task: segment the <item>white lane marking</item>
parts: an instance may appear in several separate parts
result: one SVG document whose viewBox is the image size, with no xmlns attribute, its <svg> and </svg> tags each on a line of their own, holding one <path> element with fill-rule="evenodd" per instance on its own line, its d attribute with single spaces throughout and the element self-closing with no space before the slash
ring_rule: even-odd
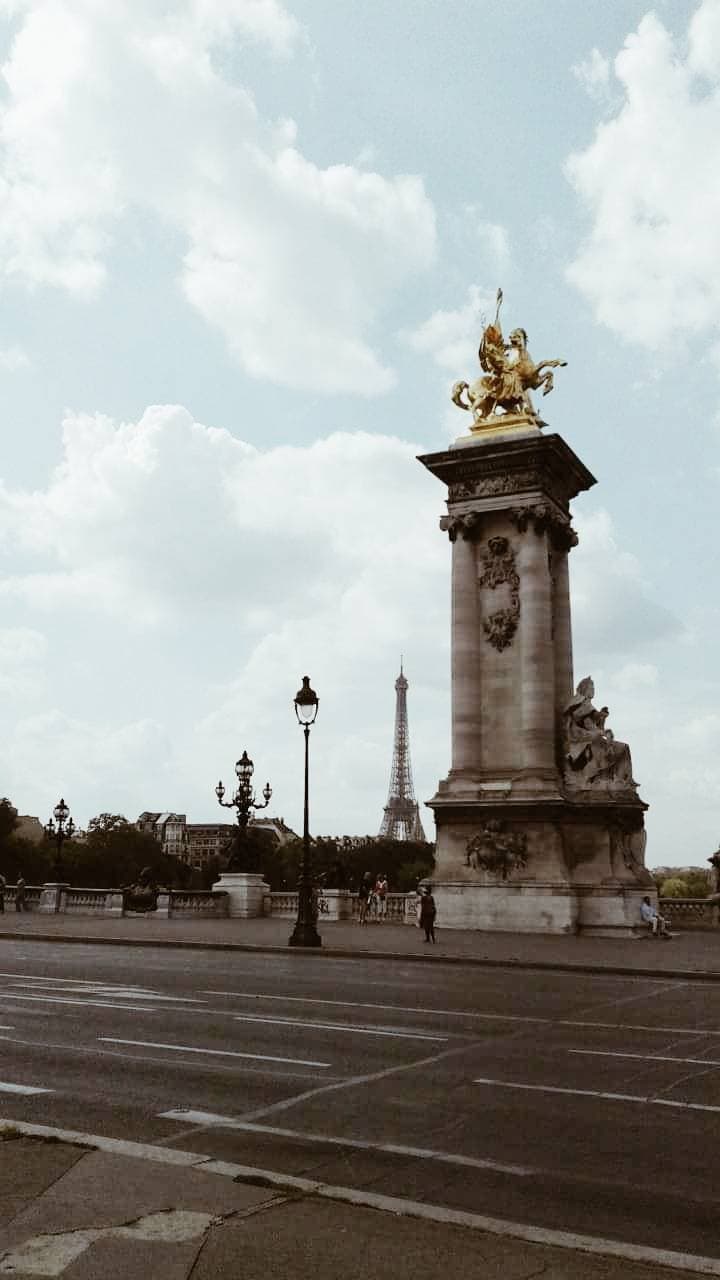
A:
<svg viewBox="0 0 720 1280">
<path fill-rule="evenodd" d="M 326 1145 L 381 1152 L 506 1173 L 522 1177 L 535 1175 L 540 1171 L 530 1167 L 498 1162 L 490 1159 L 470 1157 L 434 1150 L 401 1145 L 346 1138 L 291 1129 L 251 1124 L 235 1118 L 202 1111 L 177 1109 L 159 1113 L 159 1118 L 176 1120 L 189 1124 L 210 1127 L 221 1127 L 282 1137 Z"/>
<path fill-rule="evenodd" d="M 235 1180 L 260 1180 L 278 1190 L 287 1189 L 334 1200 L 450 1225 L 456 1225 L 504 1237 L 520 1239 L 533 1243 L 582 1252 L 663 1266 L 671 1269 L 720 1277 L 720 1259 L 677 1252 L 644 1245 L 540 1227 L 531 1224 L 493 1218 L 429 1203 L 397 1198 L 357 1189 L 328 1184 L 275 1171 L 223 1161 L 198 1153 L 10 1120 L 0 1119 L 0 1128 L 13 1127 L 26 1134 L 52 1138 L 138 1159 L 186 1168 L 193 1168 Z"/>
<path fill-rule="evenodd" d="M 690 1058 L 659 1055 L 645 1055 L 637 1053 L 625 1052 L 597 1051 L 580 1049 L 570 1049 L 569 1053 L 578 1055 L 620 1058 L 652 1062 L 669 1062 L 673 1063 L 720 1067 L 720 1060 L 715 1060 Z"/>
<path fill-rule="evenodd" d="M 307 1004 L 319 1004 L 351 1008 L 363 1008 L 402 1013 L 413 1013 L 515 1023 L 523 1023 L 630 1031 L 640 1031 L 714 1037 L 720 1036 L 720 1029 L 681 1028 L 640 1024 L 618 1023 L 584 1020 L 554 1019 L 550 1017 L 488 1013 L 373 1003 L 345 1001 L 306 997 L 278 995 L 263 993 L 209 990 L 203 993 L 244 999 L 269 1000 Z"/>
<path fill-rule="evenodd" d="M 169 1050 L 181 1052 L 236 1058 L 240 1059 L 325 1068 L 330 1067 L 330 1063 L 316 1061 L 230 1051 L 223 1051 L 204 1048 L 157 1042 L 148 1042 L 126 1039 L 107 1037 L 98 1037 L 99 1042 Z"/>
<path fill-rule="evenodd" d="M 254 1015 L 233 1015 L 233 1020 L 256 1023 L 301 1027 L 312 1030 L 327 1030 L 369 1035 L 385 1036 L 395 1038 L 404 1038 L 445 1043 L 449 1037 L 438 1036 L 417 1032 L 405 1032 L 387 1029 L 351 1026 L 342 1024 L 323 1023 L 312 1021 L 296 1020 L 288 1018 L 265 1018 Z"/>
<path fill-rule="evenodd" d="M 503 1088 L 586 1097 L 590 1097 L 608 1100 L 654 1105 L 716 1113 L 720 1113 L 720 1106 L 687 1102 L 648 1095 L 635 1095 L 613 1092 L 573 1089 L 568 1087 L 548 1086 L 505 1081 L 491 1078 L 475 1078 L 473 1083 Z"/>
<path fill-rule="evenodd" d="M 565 1020 L 557 1020 L 554 1025 L 562 1026 L 619 1030 L 624 1032 L 637 1031 L 656 1033 L 685 1035 L 716 1038 L 720 1035 L 720 1031 L 710 1028 L 704 1029 L 646 1025 L 642 1024 L 616 1023 L 593 1021 Z"/>
<path fill-rule="evenodd" d="M 412 1013 L 450 1017 L 454 1017 L 537 1023 L 548 1023 L 550 1019 L 537 1016 L 486 1014 L 474 1012 L 363 1002 L 334 1000 L 321 998 L 277 995 L 259 993 L 207 990 L 203 993 L 244 999 L 261 1000 L 273 1000 L 285 1003 L 317 1004 L 348 1008 L 357 1008 L 404 1013 Z"/>
<path fill-rule="evenodd" d="M 188 1003 L 206 1005 L 207 1001 L 192 997 L 180 997 L 164 995 L 145 989 L 138 989 L 130 987 L 121 987 L 110 984 L 70 982 L 66 984 L 52 986 L 51 991 L 77 995 L 84 994 L 101 996 L 105 995 L 120 999 L 128 998 L 132 999 L 176 1003 Z M 12 982 L 12 987 L 37 991 L 41 983 L 21 982 Z"/>
<path fill-rule="evenodd" d="M 7 1024 L 0 1024 L 0 1030 L 14 1030 L 15 1028 L 14 1026 Z"/>
<path fill-rule="evenodd" d="M 0 1081 L 0 1092 L 27 1095 L 31 1095 L 54 1092 L 54 1090 L 46 1088 L 26 1086 L 18 1084 Z"/>
<path fill-rule="evenodd" d="M 25 994 L 17 994 L 2 992 L 0 996 L 0 1007 L 5 1000 L 25 1001 L 73 1005 L 85 1007 L 93 1007 L 112 1008 L 153 1013 L 157 1011 L 144 1005 L 119 1004 L 106 1001 L 75 999 L 66 997 L 44 996 Z"/>
</svg>

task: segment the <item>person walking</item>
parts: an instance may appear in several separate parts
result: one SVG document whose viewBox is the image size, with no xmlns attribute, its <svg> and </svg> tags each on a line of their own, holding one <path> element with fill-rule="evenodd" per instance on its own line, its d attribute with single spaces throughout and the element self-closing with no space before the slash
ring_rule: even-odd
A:
<svg viewBox="0 0 720 1280">
<path fill-rule="evenodd" d="M 17 879 L 15 902 L 16 911 L 22 911 L 27 910 L 26 899 L 26 883 L 21 873 Z"/>
<path fill-rule="evenodd" d="M 436 916 L 436 906 L 434 898 L 432 894 L 432 885 L 426 885 L 422 896 L 420 906 L 420 927 L 424 929 L 426 943 L 432 941 L 433 945 L 436 942 L 434 924 Z"/>
</svg>

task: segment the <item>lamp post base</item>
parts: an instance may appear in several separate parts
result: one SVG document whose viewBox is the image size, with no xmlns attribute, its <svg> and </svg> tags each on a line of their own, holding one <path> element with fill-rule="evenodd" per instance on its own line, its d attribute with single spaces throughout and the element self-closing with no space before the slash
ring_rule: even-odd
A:
<svg viewBox="0 0 720 1280">
<path fill-rule="evenodd" d="M 322 947 L 322 940 L 314 924 L 312 923 L 298 921 L 293 932 L 288 941 L 288 946 L 309 947 Z"/>
</svg>

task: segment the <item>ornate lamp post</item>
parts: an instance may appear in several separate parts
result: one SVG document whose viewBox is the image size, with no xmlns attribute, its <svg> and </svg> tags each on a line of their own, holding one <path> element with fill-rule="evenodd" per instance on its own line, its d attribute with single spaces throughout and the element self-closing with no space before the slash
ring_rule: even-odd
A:
<svg viewBox="0 0 720 1280">
<path fill-rule="evenodd" d="M 52 816 L 44 828 L 47 837 L 55 842 L 56 849 L 53 867 L 53 874 L 56 882 L 61 882 L 64 878 L 64 869 L 62 859 L 62 846 L 65 840 L 72 838 L 75 830 L 75 825 L 71 817 L 69 808 L 62 797 L 53 810 L 54 822 Z"/>
<path fill-rule="evenodd" d="M 252 811 L 267 807 L 272 795 L 272 790 L 268 781 L 262 793 L 264 798 L 264 803 L 257 802 L 252 786 L 252 777 L 254 770 L 253 762 L 244 750 L 240 759 L 236 762 L 235 769 L 238 782 L 237 790 L 230 801 L 224 802 L 225 787 L 220 780 L 214 790 L 222 807 L 235 808 L 237 812 L 238 829 L 235 848 L 228 864 L 228 870 L 245 870 L 249 868 L 241 866 L 246 842 L 246 832 Z"/>
<path fill-rule="evenodd" d="M 310 727 L 315 721 L 317 715 L 319 700 L 315 692 L 310 686 L 309 677 L 304 676 L 302 687 L 295 696 L 294 703 L 297 719 L 303 730 L 305 738 L 303 857 L 301 872 L 298 884 L 298 913 L 296 925 L 289 941 L 290 946 L 316 947 L 323 945 L 317 929 L 315 914 L 313 907 L 313 889 L 310 864 L 309 807 L 308 797 L 309 761 L 309 739 Z"/>
</svg>

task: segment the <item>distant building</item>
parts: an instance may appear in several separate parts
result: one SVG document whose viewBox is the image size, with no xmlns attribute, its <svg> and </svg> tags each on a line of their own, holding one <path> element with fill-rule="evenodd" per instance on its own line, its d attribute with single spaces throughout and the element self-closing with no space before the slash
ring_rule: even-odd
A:
<svg viewBox="0 0 720 1280">
<path fill-rule="evenodd" d="M 135 823 L 137 829 L 153 835 L 162 844 L 163 852 L 176 857 L 198 870 L 202 870 L 210 859 L 224 856 L 237 827 L 236 823 L 188 823 L 185 814 L 165 812 L 143 811 Z M 281 818 L 251 819 L 251 826 L 256 829 L 267 830 L 280 846 L 296 836 Z"/>
<path fill-rule="evenodd" d="M 42 843 L 45 837 L 44 827 L 38 818 L 30 815 L 18 815 L 17 819 L 17 823 L 14 834 L 35 844 Z"/>
</svg>

